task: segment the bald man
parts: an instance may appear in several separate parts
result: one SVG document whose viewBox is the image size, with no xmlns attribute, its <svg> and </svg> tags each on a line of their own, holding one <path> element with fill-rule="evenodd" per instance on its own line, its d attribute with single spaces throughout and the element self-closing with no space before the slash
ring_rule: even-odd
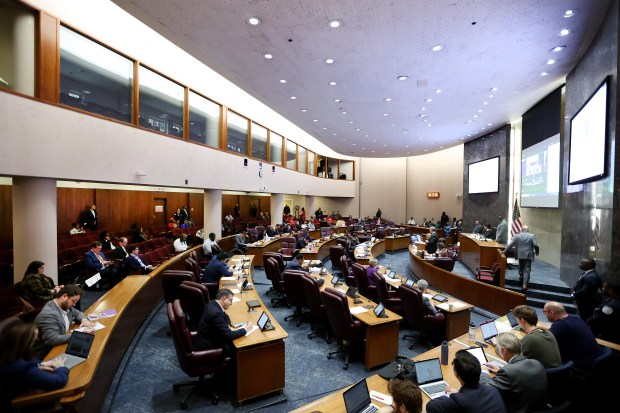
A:
<svg viewBox="0 0 620 413">
<path fill-rule="evenodd" d="M 522 282 L 522 289 L 527 290 L 529 282 L 531 269 L 531 264 L 535 254 L 538 255 L 538 246 L 536 236 L 529 233 L 529 226 L 523 226 L 520 233 L 515 235 L 505 249 L 504 254 L 514 246 L 516 249 L 515 257 L 519 260 L 519 272 L 520 282 Z"/>
<path fill-rule="evenodd" d="M 594 360 L 600 355 L 601 351 L 589 326 L 580 317 L 567 313 L 563 305 L 558 302 L 549 302 L 545 304 L 543 311 L 547 318 L 552 324 L 549 329 L 555 337 L 558 345 L 563 363 L 573 360 L 574 367 L 585 372 L 591 372 Z"/>
</svg>

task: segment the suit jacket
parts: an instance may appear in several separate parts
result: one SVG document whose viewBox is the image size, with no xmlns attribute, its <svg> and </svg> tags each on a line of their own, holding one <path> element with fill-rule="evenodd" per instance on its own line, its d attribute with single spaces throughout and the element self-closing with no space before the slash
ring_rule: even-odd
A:
<svg viewBox="0 0 620 413">
<path fill-rule="evenodd" d="M 129 256 L 129 254 L 122 246 L 118 246 L 111 253 L 114 258 L 123 259 L 124 259 Z"/>
<path fill-rule="evenodd" d="M 39 331 L 39 338 L 35 346 L 37 357 L 44 358 L 52 347 L 61 344 L 66 343 L 70 340 L 70 335 L 66 334 L 67 330 L 64 320 L 63 312 L 53 299 L 44 306 L 42 310 L 35 319 L 35 323 Z M 74 308 L 70 308 L 66 313 L 68 317 L 70 325 L 81 322 L 85 317 L 84 313 Z"/>
<path fill-rule="evenodd" d="M 218 283 L 223 275 L 230 276 L 234 274 L 229 269 L 228 265 L 214 257 L 211 260 L 204 270 L 202 277 L 202 283 Z"/>
<path fill-rule="evenodd" d="M 98 215 L 96 211 L 93 211 L 89 209 L 84 212 L 84 213 L 82 221 L 83 221 L 83 226 L 92 230 L 96 230 L 97 228 Z"/>
<path fill-rule="evenodd" d="M 534 260 L 534 251 L 535 247 L 538 248 L 537 240 L 535 235 L 528 232 L 521 232 L 513 237 L 511 241 L 506 247 L 504 252 L 507 252 L 514 245 L 516 248 L 516 252 L 515 257 L 518 259 L 525 259 Z"/>
<path fill-rule="evenodd" d="M 431 254 L 434 254 L 437 250 L 438 237 L 436 232 L 433 232 L 430 237 L 427 243 L 426 247 L 426 251 Z"/>
<path fill-rule="evenodd" d="M 139 262 L 137 258 L 135 255 L 129 255 L 125 260 L 125 262 L 130 269 L 133 270 L 140 270 L 138 269 L 145 270 L 147 266 L 147 265 L 142 258 L 141 256 Z"/>
<path fill-rule="evenodd" d="M 212 300 L 206 305 L 198 327 L 196 346 L 196 350 L 202 350 L 216 348 L 223 348 L 225 353 L 230 353 L 232 349 L 232 341 L 246 334 L 246 330 L 242 328 L 234 331 L 230 329 L 231 322 L 229 317 L 220 305 L 216 300 Z"/>
<path fill-rule="evenodd" d="M 595 269 L 586 274 L 582 274 L 576 282 L 574 287 L 573 296 L 579 309 L 581 315 L 584 313 L 583 315 L 585 319 L 590 318 L 599 302 L 598 297 L 598 292 L 601 286 L 601 280 Z"/>
<path fill-rule="evenodd" d="M 104 265 L 100 262 L 95 253 L 91 250 L 87 251 L 83 258 L 83 262 L 86 267 L 90 269 L 98 272 L 104 269 Z M 104 261 L 107 261 L 107 259 L 101 251 L 99 254 Z"/>
<path fill-rule="evenodd" d="M 504 218 L 498 225 L 496 231 L 496 235 L 495 239 L 498 243 L 505 244 L 507 243 L 508 235 L 508 226 L 507 222 Z"/>
<path fill-rule="evenodd" d="M 483 231 L 483 226 L 480 224 L 479 224 L 475 226 L 473 232 L 475 234 L 481 234 Z"/>
<path fill-rule="evenodd" d="M 482 374 L 481 381 L 486 382 L 499 390 L 505 405 L 508 413 L 526 413 L 542 409 L 545 405 L 547 397 L 547 377 L 546 370 L 538 360 L 528 359 L 521 354 L 514 357 L 502 368 L 497 373 L 491 380 L 487 374 Z"/>
<path fill-rule="evenodd" d="M 308 271 L 308 269 L 302 267 L 297 261 L 298 260 L 293 259 L 285 266 L 285 270 L 291 270 Z"/>
<path fill-rule="evenodd" d="M 495 387 L 482 384 L 474 386 L 463 385 L 458 392 L 429 401 L 426 407 L 426 413 L 506 413 L 506 408 L 499 392 Z"/>
</svg>

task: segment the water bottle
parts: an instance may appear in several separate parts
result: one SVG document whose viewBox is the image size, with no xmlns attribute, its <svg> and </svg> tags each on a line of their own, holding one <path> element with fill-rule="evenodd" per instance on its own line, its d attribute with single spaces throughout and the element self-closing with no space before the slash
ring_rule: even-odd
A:
<svg viewBox="0 0 620 413">
<path fill-rule="evenodd" d="M 448 365 L 449 351 L 449 347 L 447 341 L 443 341 L 441 347 L 441 364 L 446 365 Z"/>
<path fill-rule="evenodd" d="M 472 321 L 469 325 L 468 336 L 469 341 L 475 341 L 475 325 Z"/>
</svg>

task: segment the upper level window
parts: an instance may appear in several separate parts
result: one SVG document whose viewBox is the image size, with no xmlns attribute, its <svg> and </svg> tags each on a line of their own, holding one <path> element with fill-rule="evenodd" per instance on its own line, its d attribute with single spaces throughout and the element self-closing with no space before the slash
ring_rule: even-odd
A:
<svg viewBox="0 0 620 413">
<path fill-rule="evenodd" d="M 229 151 L 245 155 L 248 155 L 248 119 L 229 111 L 227 114 L 227 121 L 228 125 L 227 130 L 227 148 Z"/>
<path fill-rule="evenodd" d="M 282 165 L 282 151 L 283 147 L 282 143 L 283 141 L 283 137 L 271 131 L 269 140 L 270 144 L 270 162 L 277 165 Z"/>
<path fill-rule="evenodd" d="M 338 160 L 336 159 L 328 158 L 327 161 L 327 177 L 333 179 L 337 177 L 338 171 Z"/>
<path fill-rule="evenodd" d="M 297 170 L 300 172 L 306 173 L 307 161 L 306 152 L 306 148 L 302 147 L 303 146 L 298 146 L 298 161 Z"/>
<path fill-rule="evenodd" d="M 183 137 L 183 120 L 184 88 L 178 84 L 160 75 L 145 67 L 139 66 L 139 106 L 140 112 L 139 125 L 150 129 L 178 137 Z"/>
<path fill-rule="evenodd" d="M 220 106 L 201 96 L 195 93 L 190 91 L 189 96 L 189 140 L 213 147 L 219 148 L 220 114 Z"/>
<path fill-rule="evenodd" d="M 251 131 L 252 139 L 252 157 L 258 159 L 267 161 L 267 129 L 253 122 Z"/>
<path fill-rule="evenodd" d="M 296 162 L 297 144 L 287 139 L 286 142 L 286 166 L 287 168 L 295 170 L 296 168 Z"/>
<path fill-rule="evenodd" d="M 340 160 L 339 167 L 339 174 L 338 179 L 351 180 L 353 180 L 354 174 L 354 161 Z"/>
<path fill-rule="evenodd" d="M 65 27 L 61 26 L 60 31 L 60 100 L 62 104 L 125 122 L 131 122 L 133 83 L 133 62 L 110 50 Z"/>
<path fill-rule="evenodd" d="M 311 151 L 308 150 L 307 154 L 308 160 L 308 169 L 307 173 L 313 175 L 315 174 L 315 153 Z"/>
</svg>

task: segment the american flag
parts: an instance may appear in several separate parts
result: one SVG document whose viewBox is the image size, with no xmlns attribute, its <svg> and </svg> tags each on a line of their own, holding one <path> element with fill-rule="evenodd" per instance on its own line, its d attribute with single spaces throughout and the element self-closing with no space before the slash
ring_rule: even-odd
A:
<svg viewBox="0 0 620 413">
<path fill-rule="evenodd" d="M 512 218 L 511 233 L 511 237 L 512 237 L 516 234 L 521 232 L 522 227 L 521 216 L 518 204 L 518 202 L 515 198 L 515 203 L 514 205 Z"/>
</svg>

